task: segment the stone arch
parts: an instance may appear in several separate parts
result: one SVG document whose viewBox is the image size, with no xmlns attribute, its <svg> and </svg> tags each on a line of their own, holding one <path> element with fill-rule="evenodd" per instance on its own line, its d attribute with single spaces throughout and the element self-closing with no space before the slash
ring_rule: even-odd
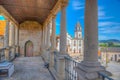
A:
<svg viewBox="0 0 120 80">
<path fill-rule="evenodd" d="M 29 40 L 27 42 L 26 40 L 25 47 L 25 52 L 24 56 L 27 57 L 32 57 L 33 55 L 33 48 L 34 50 L 33 42 Z"/>
</svg>

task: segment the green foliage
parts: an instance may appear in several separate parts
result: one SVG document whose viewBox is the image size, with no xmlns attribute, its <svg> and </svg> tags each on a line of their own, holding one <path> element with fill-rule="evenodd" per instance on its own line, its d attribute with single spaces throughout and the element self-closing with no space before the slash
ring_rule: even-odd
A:
<svg viewBox="0 0 120 80">
<path fill-rule="evenodd" d="M 104 43 L 100 43 L 99 46 L 102 47 L 108 47 L 108 44 Z"/>
<path fill-rule="evenodd" d="M 112 42 L 107 42 L 109 43 L 100 43 L 99 46 L 102 47 L 120 47 L 120 44 L 116 44 Z"/>
<path fill-rule="evenodd" d="M 114 47 L 114 43 L 112 42 L 108 42 L 107 45 L 108 43 L 108 47 Z"/>
</svg>

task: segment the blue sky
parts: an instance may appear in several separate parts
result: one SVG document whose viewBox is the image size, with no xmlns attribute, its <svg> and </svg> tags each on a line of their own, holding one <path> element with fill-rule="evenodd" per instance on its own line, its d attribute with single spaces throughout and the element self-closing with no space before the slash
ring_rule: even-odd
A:
<svg viewBox="0 0 120 80">
<path fill-rule="evenodd" d="M 120 0 L 98 0 L 98 22 L 99 36 L 99 40 L 115 39 L 116 39 L 120 40 L 120 6 L 119 8 L 120 4 Z M 66 20 L 67 26 L 66 24 L 67 28 L 67 32 L 72 36 L 74 36 L 74 31 L 76 23 L 79 21 L 81 25 L 82 29 L 83 36 L 84 34 L 84 16 L 85 4 L 85 0 L 69 0 L 69 3 L 66 9 L 67 11 L 66 18 L 68 19 Z M 60 32 L 60 12 L 59 12 L 56 19 L 56 25 L 57 27 L 56 30 L 57 28 L 56 32 L 57 36 Z"/>
<path fill-rule="evenodd" d="M 116 39 L 120 40 L 120 6 L 119 8 L 120 4 L 120 0 L 98 0 L 98 22 L 99 36 L 99 40 L 115 39 Z M 82 29 L 83 37 L 84 35 L 84 16 L 85 4 L 85 0 L 69 0 L 69 3 L 66 9 L 67 10 L 66 13 L 67 13 L 66 16 L 67 19 L 66 20 L 67 32 L 72 36 L 74 36 L 74 32 L 76 23 L 79 21 L 81 25 Z M 60 11 L 57 15 L 56 20 L 56 34 L 58 35 L 60 32 Z M 0 20 L 3 20 L 4 19 L 1 15 L 0 18 Z"/>
<path fill-rule="evenodd" d="M 5 20 L 4 16 L 0 15 L 0 20 Z"/>
</svg>

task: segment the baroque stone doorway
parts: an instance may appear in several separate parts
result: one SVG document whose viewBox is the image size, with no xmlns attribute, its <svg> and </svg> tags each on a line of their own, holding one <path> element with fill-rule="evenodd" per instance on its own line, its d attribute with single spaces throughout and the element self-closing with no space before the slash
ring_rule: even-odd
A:
<svg viewBox="0 0 120 80">
<path fill-rule="evenodd" d="M 33 44 L 30 40 L 26 42 L 25 45 L 25 57 L 32 57 L 33 55 Z"/>
</svg>

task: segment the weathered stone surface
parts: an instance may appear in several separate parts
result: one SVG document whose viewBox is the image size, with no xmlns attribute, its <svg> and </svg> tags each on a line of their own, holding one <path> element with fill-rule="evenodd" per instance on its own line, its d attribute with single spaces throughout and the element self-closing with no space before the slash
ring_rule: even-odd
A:
<svg viewBox="0 0 120 80">
<path fill-rule="evenodd" d="M 23 58 L 18 58 L 14 61 L 15 67 L 15 73 L 11 76 L 13 77 L 7 78 L 2 79 L 4 80 L 53 80 L 53 79 L 48 70 L 48 68 L 47 70 L 44 66 L 44 63 L 41 57 L 21 57 Z"/>
<path fill-rule="evenodd" d="M 4 38 L 3 36 L 0 36 L 0 48 L 3 48 L 3 46 L 4 40 L 3 42 Z"/>
<path fill-rule="evenodd" d="M 19 34 L 19 41 L 20 51 L 21 55 L 23 55 L 24 57 L 25 51 L 25 43 L 30 40 L 33 44 L 33 56 L 35 56 L 39 55 L 40 51 L 41 44 L 42 40 L 42 30 L 41 29 L 42 27 L 39 23 L 30 21 L 27 21 L 25 22 L 21 24 L 20 23 Z"/>
</svg>

